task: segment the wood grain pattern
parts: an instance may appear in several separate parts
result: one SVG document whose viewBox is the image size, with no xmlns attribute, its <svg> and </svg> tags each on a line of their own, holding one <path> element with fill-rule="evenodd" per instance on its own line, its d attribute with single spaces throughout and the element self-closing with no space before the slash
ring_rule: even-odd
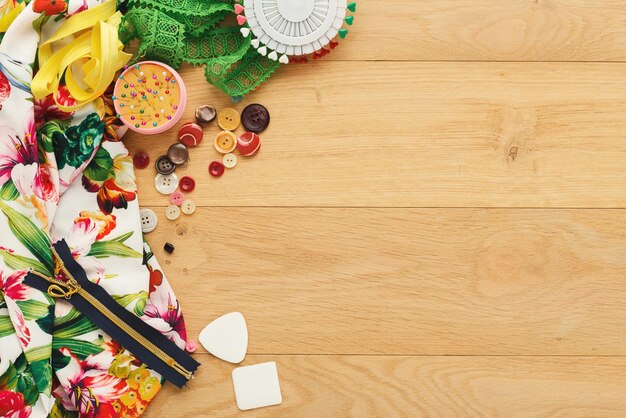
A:
<svg viewBox="0 0 626 418">
<path fill-rule="evenodd" d="M 156 417 L 300 417 L 304 418 L 333 417 L 463 417 L 554 418 L 622 417 L 626 406 L 626 359 L 619 357 L 566 358 L 560 357 L 465 357 L 339 356 L 249 356 L 243 365 L 272 361 L 277 363 L 283 397 L 283 405 L 241 413 L 236 407 L 230 374 L 234 366 L 205 354 L 197 356 L 202 365 L 195 380 L 185 389 L 179 390 L 168 384 L 148 408 L 148 415 Z"/>
<path fill-rule="evenodd" d="M 354 26 L 345 42 L 330 55 L 328 59 L 367 60 L 429 60 L 462 61 L 473 60 L 496 61 L 624 61 L 626 57 L 626 11 L 621 0 L 508 0 L 504 1 L 484 0 L 428 0 L 424 1 L 402 0 L 370 1 L 359 2 Z"/>
<path fill-rule="evenodd" d="M 250 354 L 531 354 L 626 355 L 624 340 L 626 332 L 626 257 L 626 235 L 621 228 L 626 211 L 569 210 L 369 209 L 201 208 L 192 216 L 170 223 L 159 209 L 160 224 L 156 231 L 147 236 L 184 306 L 191 335 L 197 335 L 204 326 L 222 313 L 241 310 L 250 325 Z M 165 240 L 173 243 L 177 249 L 171 257 L 161 249 Z"/>
<path fill-rule="evenodd" d="M 203 144 L 192 151 L 189 168 L 179 173 L 194 175 L 199 186 L 193 197 L 199 205 L 225 206 L 504 207 L 626 207 L 626 137 L 622 134 L 626 128 L 626 85 L 623 81 L 624 65 L 535 63 L 364 63 L 329 62 L 304 66 L 291 66 L 244 102 L 260 101 L 272 111 L 271 127 L 264 133 L 261 153 L 250 159 L 243 158 L 239 165 L 219 179 L 212 178 L 207 171 L 208 163 L 219 156 L 212 143 L 218 126 L 207 127 Z M 230 101 L 202 80 L 201 69 L 184 72 L 191 93 L 186 120 L 190 120 L 196 105 L 210 103 L 223 108 Z M 130 150 L 148 149 L 154 161 L 176 138 L 177 128 L 160 138 L 129 136 Z M 167 199 L 153 188 L 154 169 L 139 172 L 142 203 L 149 206 L 167 205 Z"/>
<path fill-rule="evenodd" d="M 622 417 L 626 408 L 626 234 L 623 227 L 626 209 L 626 85 L 626 4 L 620 0 L 389 0 L 361 2 L 348 38 L 324 61 L 283 68 L 239 106 L 260 101 L 273 115 L 259 155 L 245 160 L 218 180 L 208 176 L 207 165 L 218 156 L 212 145 L 217 126 L 206 127 L 204 144 L 192 151 L 190 165 L 177 174 L 194 176 L 198 186 L 190 196 L 198 205 L 197 214 L 169 223 L 162 214 L 169 201 L 153 189 L 154 169 L 138 171 L 141 205 L 157 210 L 161 224 L 148 238 L 182 303 L 192 339 L 216 316 L 236 310 L 245 314 L 251 337 L 246 365 L 270 360 L 278 362 L 284 405 L 241 414 L 235 406 L 230 373 L 233 367 L 198 350 L 203 366 L 187 390 L 165 387 L 148 411 L 147 417 L 501 417 Z M 233 103 L 205 82 L 201 69 L 182 68 L 190 96 L 184 121 L 191 120 L 196 106 L 209 103 L 221 108 Z M 176 139 L 176 129 L 155 137 L 128 136 L 125 141 L 132 151 L 148 150 L 154 162 Z M 161 248 L 167 240 L 177 246 L 174 255 L 165 254 Z"/>
</svg>

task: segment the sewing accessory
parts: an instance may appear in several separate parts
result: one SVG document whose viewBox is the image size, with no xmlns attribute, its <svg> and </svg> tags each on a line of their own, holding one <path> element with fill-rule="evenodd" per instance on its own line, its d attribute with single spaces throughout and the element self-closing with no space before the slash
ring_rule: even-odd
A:
<svg viewBox="0 0 626 418">
<path fill-rule="evenodd" d="M 173 173 L 176 169 L 176 165 L 171 161 L 167 155 L 163 155 L 158 157 L 155 163 L 155 168 L 158 173 L 165 175 Z"/>
<path fill-rule="evenodd" d="M 201 126 L 193 122 L 188 122 L 183 125 L 180 129 L 178 133 L 178 140 L 182 143 L 188 147 L 195 147 L 200 144 L 203 138 L 203 130 Z"/>
<path fill-rule="evenodd" d="M 238 127 L 240 123 L 240 115 L 235 109 L 231 108 L 225 108 L 219 112 L 218 117 L 218 125 L 224 130 L 230 131 L 234 131 Z"/>
<path fill-rule="evenodd" d="M 175 249 L 174 245 L 168 242 L 166 242 L 164 246 L 164 250 L 168 253 L 171 254 L 173 253 Z"/>
<path fill-rule="evenodd" d="M 219 161 L 212 161 L 209 166 L 209 172 L 212 176 L 217 177 L 218 177 L 222 176 L 225 170 L 225 166 Z"/>
<path fill-rule="evenodd" d="M 170 193 L 169 199 L 170 203 L 174 205 L 179 206 L 185 201 L 185 197 L 182 192 L 178 191 L 176 191 L 171 194 Z"/>
<path fill-rule="evenodd" d="M 276 364 L 275 362 L 268 362 L 249 366 L 235 368 L 232 372 L 232 377 L 236 400 L 237 405 L 240 410 L 247 410 L 281 404 L 282 398 Z"/>
<path fill-rule="evenodd" d="M 258 134 L 262 132 L 266 129 L 269 124 L 270 120 L 270 115 L 268 110 L 263 105 L 256 103 L 249 105 L 245 107 L 242 113 L 241 118 L 242 123 L 246 130 L 253 132 Z"/>
<path fill-rule="evenodd" d="M 216 136 L 214 142 L 214 146 L 217 151 L 223 154 L 226 154 L 231 152 L 236 148 L 237 144 L 237 138 L 235 134 L 229 131 L 220 131 Z"/>
<path fill-rule="evenodd" d="M 187 341 L 186 346 L 187 347 L 185 347 L 188 352 L 193 353 L 197 350 L 197 344 L 193 341 Z"/>
<path fill-rule="evenodd" d="M 242 4 L 234 5 L 238 23 L 241 27 L 240 31 L 244 38 L 250 37 L 252 45 L 260 55 L 284 64 L 291 62 L 306 62 L 309 56 L 315 59 L 322 58 L 331 52 L 338 44 L 337 37 L 344 39 L 348 33 L 346 26 L 353 25 L 354 15 L 347 16 L 347 11 L 356 12 L 356 3 L 343 0 L 301 0 L 295 1 L 273 0 L 243 0 Z"/>
<path fill-rule="evenodd" d="M 148 154 L 144 152 L 137 152 L 133 157 L 133 163 L 135 168 L 140 169 L 144 169 L 148 166 L 150 162 L 150 158 Z"/>
<path fill-rule="evenodd" d="M 231 153 L 228 153 L 223 156 L 222 163 L 223 163 L 225 167 L 230 169 L 235 167 L 237 164 L 237 156 Z"/>
<path fill-rule="evenodd" d="M 215 107 L 210 105 L 204 105 L 198 107 L 195 112 L 195 116 L 198 123 L 205 124 L 212 122 L 216 118 L 217 112 Z"/>
<path fill-rule="evenodd" d="M 195 202 L 189 199 L 188 199 L 183 202 L 181 206 L 181 210 L 184 214 L 189 215 L 193 214 L 195 212 L 196 208 Z"/>
<path fill-rule="evenodd" d="M 188 193 L 192 192 L 195 188 L 195 181 L 192 177 L 188 176 L 182 176 L 184 177 L 180 178 L 179 185 L 180 189 L 184 192 Z"/>
<path fill-rule="evenodd" d="M 199 336 L 199 340 L 202 345 L 209 353 L 222 360 L 236 364 L 241 363 L 244 359 L 247 351 L 248 343 L 248 334 L 246 322 L 242 314 L 238 312 L 233 312 L 224 315 L 216 319 L 206 326 L 201 332 Z"/>
<path fill-rule="evenodd" d="M 174 205 L 169 205 L 166 209 L 165 213 L 167 218 L 171 221 L 177 220 L 180 216 L 180 210 L 178 206 Z"/>
<path fill-rule="evenodd" d="M 178 176 L 174 173 L 165 175 L 163 174 L 158 174 L 155 178 L 155 187 L 160 194 L 169 195 L 175 191 L 178 187 Z"/>
<path fill-rule="evenodd" d="M 166 64 L 154 61 L 144 61 L 128 67 L 118 78 L 115 84 L 113 99 L 116 111 L 121 121 L 132 130 L 144 134 L 156 134 L 161 133 L 172 127 L 181 117 L 184 111 L 186 103 L 186 91 L 185 86 L 179 74 Z"/>
<path fill-rule="evenodd" d="M 149 233 L 156 229 L 157 223 L 158 225 L 157 217 L 154 211 L 150 209 L 144 208 L 140 210 L 141 229 L 143 233 Z"/>
<path fill-rule="evenodd" d="M 246 132 L 237 139 L 237 149 L 241 155 L 247 157 L 252 156 L 256 154 L 260 148 L 261 144 L 261 140 L 259 136 L 255 133 L 251 132 Z"/>
<path fill-rule="evenodd" d="M 169 147 L 167 154 L 168 159 L 174 164 L 178 166 L 178 165 L 182 165 L 186 163 L 189 159 L 189 150 L 184 144 L 180 143 L 175 143 Z"/>
</svg>

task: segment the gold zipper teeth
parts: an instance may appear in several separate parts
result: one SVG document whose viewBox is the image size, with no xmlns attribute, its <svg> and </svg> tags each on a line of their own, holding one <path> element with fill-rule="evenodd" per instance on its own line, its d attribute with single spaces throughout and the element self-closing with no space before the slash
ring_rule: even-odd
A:
<svg viewBox="0 0 626 418">
<path fill-rule="evenodd" d="M 64 297 L 69 300 L 72 295 L 77 293 L 84 298 L 101 313 L 108 319 L 142 345 L 148 349 L 161 360 L 188 379 L 191 379 L 193 373 L 187 370 L 154 344 L 136 331 L 114 314 L 100 301 L 80 286 L 78 282 L 66 268 L 61 258 L 53 247 L 52 252 L 57 260 L 62 271 L 68 278 L 68 283 L 55 278 L 49 277 L 32 270 L 32 273 L 55 284 L 48 289 L 49 295 L 55 297 Z M 64 291 L 62 288 L 69 289 Z"/>
</svg>

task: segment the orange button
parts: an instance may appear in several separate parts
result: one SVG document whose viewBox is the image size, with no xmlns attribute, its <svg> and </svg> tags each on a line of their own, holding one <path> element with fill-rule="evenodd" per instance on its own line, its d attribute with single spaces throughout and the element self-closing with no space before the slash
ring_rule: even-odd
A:
<svg viewBox="0 0 626 418">
<path fill-rule="evenodd" d="M 227 131 L 222 131 L 215 136 L 214 145 L 217 151 L 223 154 L 229 153 L 235 149 L 237 145 L 237 138 L 233 132 Z"/>
</svg>

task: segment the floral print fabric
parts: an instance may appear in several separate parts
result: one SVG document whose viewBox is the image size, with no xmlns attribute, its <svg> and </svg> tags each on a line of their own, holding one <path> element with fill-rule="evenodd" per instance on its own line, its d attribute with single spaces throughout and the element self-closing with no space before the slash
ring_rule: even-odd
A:
<svg viewBox="0 0 626 418">
<path fill-rule="evenodd" d="M 0 417 L 135 417 L 141 415 L 161 387 L 161 378 L 98 328 L 66 301 L 53 298 L 22 283 L 29 269 L 51 276 L 55 268 L 50 249 L 50 244 L 64 238 L 89 279 L 103 287 L 120 304 L 141 318 L 184 350 L 186 343 L 185 323 L 176 297 L 142 237 L 135 177 L 131 158 L 119 137 L 119 123 L 106 96 L 73 113 L 61 112 L 52 97 L 34 101 L 30 93 L 29 84 L 36 69 L 35 58 L 38 44 L 53 32 L 69 16 L 96 5 L 98 1 L 33 0 L 18 16 L 4 35 L 0 48 Z M 71 104 L 73 100 L 64 87 L 58 91 L 59 102 Z"/>
</svg>

